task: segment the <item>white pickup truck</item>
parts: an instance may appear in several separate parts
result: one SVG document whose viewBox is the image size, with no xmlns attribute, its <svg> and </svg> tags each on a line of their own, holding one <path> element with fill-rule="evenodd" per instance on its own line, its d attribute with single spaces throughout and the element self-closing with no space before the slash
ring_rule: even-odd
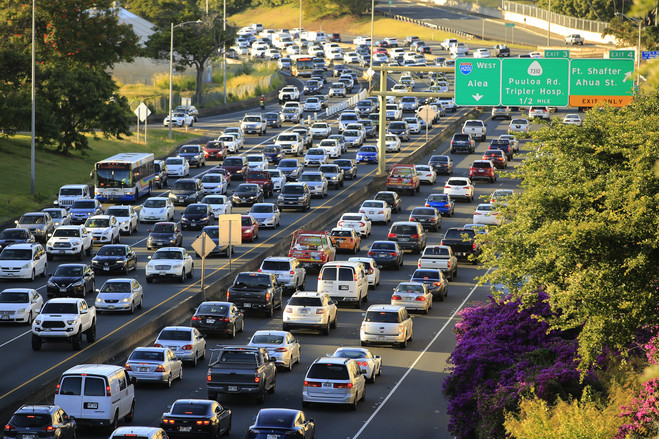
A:
<svg viewBox="0 0 659 439">
<path fill-rule="evenodd" d="M 470 134 L 473 139 L 478 139 L 481 141 L 486 141 L 487 131 L 486 124 L 481 120 L 467 120 L 464 124 L 462 130 L 462 134 Z"/>
<path fill-rule="evenodd" d="M 296 86 L 286 86 L 278 93 L 278 100 L 280 105 L 288 101 L 299 101 L 300 97 L 300 93 Z"/>
<path fill-rule="evenodd" d="M 62 226 L 56 229 L 48 240 L 46 246 L 47 259 L 51 260 L 56 256 L 76 256 L 78 260 L 82 260 L 84 252 L 89 256 L 92 254 L 93 242 L 93 233 L 84 226 L 66 225 L 68 226 Z"/>
<path fill-rule="evenodd" d="M 55 298 L 46 302 L 41 311 L 32 324 L 32 349 L 36 351 L 40 350 L 43 343 L 49 340 L 64 340 L 70 342 L 74 350 L 80 350 L 82 346 L 82 335 L 85 334 L 88 343 L 93 343 L 96 339 L 96 310 L 94 306 L 88 306 L 85 300 L 80 298 Z"/>
<path fill-rule="evenodd" d="M 439 269 L 445 274 L 448 280 L 452 281 L 457 275 L 457 260 L 452 251 L 451 247 L 440 245 L 430 245 L 425 248 L 423 254 L 418 260 L 418 268 L 423 269 Z"/>
</svg>

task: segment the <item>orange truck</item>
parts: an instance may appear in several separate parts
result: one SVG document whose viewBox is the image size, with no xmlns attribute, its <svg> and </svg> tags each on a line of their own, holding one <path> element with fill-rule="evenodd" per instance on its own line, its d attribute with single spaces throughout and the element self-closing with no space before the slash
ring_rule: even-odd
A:
<svg viewBox="0 0 659 439">
<path fill-rule="evenodd" d="M 391 167 L 389 175 L 387 179 L 386 187 L 388 191 L 409 191 L 411 195 L 418 191 L 420 187 L 420 180 L 415 168 L 414 165 L 400 164 L 396 164 Z"/>
<path fill-rule="evenodd" d="M 319 269 L 327 262 L 335 260 L 336 250 L 333 246 L 330 240 L 329 232 L 325 231 L 310 231 L 298 229 L 294 234 L 290 247 L 288 255 L 297 259 L 306 266 L 313 266 Z"/>
</svg>

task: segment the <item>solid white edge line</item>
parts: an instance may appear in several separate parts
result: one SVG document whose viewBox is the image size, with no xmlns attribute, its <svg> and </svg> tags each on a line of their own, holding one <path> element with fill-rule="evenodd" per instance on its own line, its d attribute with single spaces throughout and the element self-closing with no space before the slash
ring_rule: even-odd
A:
<svg viewBox="0 0 659 439">
<path fill-rule="evenodd" d="M 478 287 L 480 285 L 475 285 L 459 306 L 453 313 L 438 332 L 414 361 L 381 403 L 352 438 L 353 439 L 357 439 L 384 406 L 398 388 L 415 367 L 422 357 L 453 320 L 459 311 L 462 309 Z M 487 270 L 486 275 L 491 269 L 491 268 Z"/>
<path fill-rule="evenodd" d="M 0 349 L 1 348 L 5 346 L 23 336 L 31 333 L 31 330 L 20 334 L 17 336 L 0 345 Z"/>
</svg>

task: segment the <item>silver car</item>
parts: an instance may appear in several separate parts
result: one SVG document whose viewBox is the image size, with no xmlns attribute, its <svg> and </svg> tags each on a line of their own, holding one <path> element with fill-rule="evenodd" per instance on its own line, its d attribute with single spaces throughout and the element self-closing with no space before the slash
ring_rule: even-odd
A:
<svg viewBox="0 0 659 439">
<path fill-rule="evenodd" d="M 155 347 L 166 347 L 172 350 L 179 359 L 189 362 L 196 366 L 199 360 L 205 358 L 206 354 L 206 342 L 201 333 L 195 328 L 179 326 L 170 326 L 162 329 L 154 344 Z"/>
<path fill-rule="evenodd" d="M 391 299 L 391 305 L 399 305 L 404 307 L 411 311 L 420 311 L 427 315 L 432 307 L 433 296 L 425 284 L 417 282 L 402 282 L 395 287 Z"/>
<path fill-rule="evenodd" d="M 328 181 L 322 172 L 310 172 L 306 171 L 298 179 L 299 182 L 303 182 L 307 184 L 312 195 L 321 198 L 325 198 L 328 194 Z"/>
<path fill-rule="evenodd" d="M 171 349 L 160 347 L 137 347 L 130 355 L 125 366 L 125 368 L 131 380 L 136 383 L 141 382 L 158 382 L 163 384 L 167 388 L 171 387 L 172 381 L 175 379 L 181 380 L 183 373 L 182 362 L 178 359 Z"/>
<path fill-rule="evenodd" d="M 344 404 L 354 411 L 357 406 L 357 402 L 365 398 L 365 375 L 355 360 L 346 358 L 322 357 L 315 360 L 308 370 L 304 380 L 303 389 L 303 406 L 307 407 L 312 403 Z"/>
<path fill-rule="evenodd" d="M 248 344 L 250 346 L 261 347 L 266 349 L 270 357 L 275 359 L 276 365 L 280 366 L 290 371 L 295 363 L 300 363 L 301 351 L 299 342 L 294 335 L 287 331 L 275 331 L 261 330 L 255 332 Z"/>
<path fill-rule="evenodd" d="M 119 278 L 117 279 L 110 279 L 105 282 L 100 290 L 96 290 L 97 294 L 95 302 L 95 306 L 98 312 L 126 311 L 132 313 L 137 309 L 141 309 L 143 304 L 143 289 L 137 280 L 126 278 Z"/>
</svg>

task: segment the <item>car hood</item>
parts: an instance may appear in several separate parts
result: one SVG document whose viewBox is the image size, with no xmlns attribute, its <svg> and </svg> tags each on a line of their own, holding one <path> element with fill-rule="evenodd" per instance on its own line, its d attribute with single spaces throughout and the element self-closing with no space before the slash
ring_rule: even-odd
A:
<svg viewBox="0 0 659 439">
<path fill-rule="evenodd" d="M 0 247 L 3 247 L 10 244 L 19 243 L 24 243 L 29 242 L 25 239 L 0 239 Z"/>
<path fill-rule="evenodd" d="M 258 193 L 252 192 L 243 192 L 235 191 L 233 195 L 233 196 L 240 197 L 257 197 L 258 195 Z"/>
<path fill-rule="evenodd" d="M 179 157 L 183 157 L 187 158 L 188 157 L 192 157 L 197 156 L 201 154 L 200 152 L 185 152 L 183 153 L 179 153 L 178 155 Z"/>
<path fill-rule="evenodd" d="M 126 259 L 126 256 L 117 256 L 101 255 L 97 255 L 91 260 L 94 262 L 107 262 L 111 261 L 113 262 L 118 261 L 122 261 Z"/>
<path fill-rule="evenodd" d="M 96 209 L 76 209 L 72 208 L 68 211 L 73 215 L 79 214 L 77 215 L 84 214 L 90 214 L 96 211 L 94 210 Z"/>
<path fill-rule="evenodd" d="M 166 210 L 166 207 L 158 207 L 148 208 L 144 207 L 141 209 L 141 213 L 144 214 L 155 214 L 163 212 Z"/>
<path fill-rule="evenodd" d="M 258 220 L 261 219 L 263 220 L 268 219 L 274 217 L 274 214 L 272 213 L 252 213 L 254 212 L 250 213 L 253 216 Z"/>
<path fill-rule="evenodd" d="M 189 190 L 177 189 L 176 190 L 172 190 L 171 193 L 175 195 L 191 195 L 196 193 L 197 192 L 193 190 Z"/>
<path fill-rule="evenodd" d="M 19 228 L 30 230 L 35 230 L 45 228 L 45 224 L 20 224 L 16 226 Z"/>
<path fill-rule="evenodd" d="M 28 303 L 0 303 L 0 309 L 3 311 L 15 311 L 19 309 L 23 309 L 28 308 L 29 310 L 30 304 Z"/>
<path fill-rule="evenodd" d="M 183 264 L 185 260 L 177 259 L 152 259 L 146 264 L 151 266 L 160 265 L 168 265 Z"/>
<path fill-rule="evenodd" d="M 53 244 L 57 242 L 74 242 L 79 241 L 82 239 L 79 237 L 52 237 L 46 242 L 50 245 Z"/>
<path fill-rule="evenodd" d="M 87 227 L 87 231 L 88 230 L 95 234 L 103 234 L 111 231 L 113 229 L 110 227 L 101 227 L 97 228 L 91 227 Z"/>
</svg>

